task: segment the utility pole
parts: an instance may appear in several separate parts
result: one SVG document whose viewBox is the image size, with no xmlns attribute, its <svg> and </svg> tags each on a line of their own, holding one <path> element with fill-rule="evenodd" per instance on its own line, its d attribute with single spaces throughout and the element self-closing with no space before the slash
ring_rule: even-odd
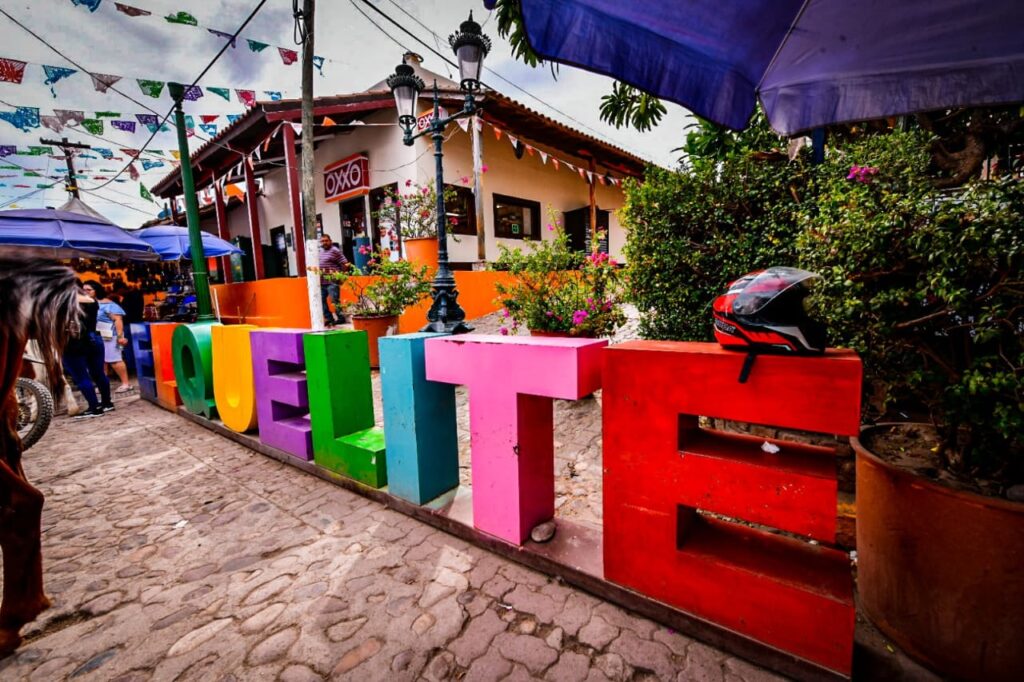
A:
<svg viewBox="0 0 1024 682">
<path fill-rule="evenodd" d="M 305 244 L 307 286 L 311 325 L 314 331 L 324 330 L 323 305 L 321 301 L 320 276 L 314 268 L 319 262 L 319 240 L 316 231 L 314 156 L 314 123 L 313 90 L 314 24 L 315 0 L 302 0 L 302 11 L 297 10 L 299 0 L 295 0 L 293 7 L 295 19 L 299 26 L 298 33 L 302 42 L 301 145 L 301 189 L 303 213 L 303 233 Z"/>
<path fill-rule="evenodd" d="M 64 152 L 67 164 L 67 190 L 77 200 L 80 196 L 76 181 L 72 150 L 76 149 L 83 150 L 87 150 L 92 149 L 90 145 L 69 142 L 68 138 L 64 137 L 60 141 L 43 138 L 40 139 L 41 144 L 57 146 L 61 148 Z"/>
<path fill-rule="evenodd" d="M 213 320 L 208 269 L 201 236 L 199 212 L 195 189 L 182 104 L 185 88 L 182 84 L 170 82 L 168 86 L 169 93 L 175 102 L 174 111 L 181 162 L 179 166 L 182 183 L 182 190 L 186 211 L 193 279 L 197 308 L 197 321 L 201 322 Z"/>
</svg>

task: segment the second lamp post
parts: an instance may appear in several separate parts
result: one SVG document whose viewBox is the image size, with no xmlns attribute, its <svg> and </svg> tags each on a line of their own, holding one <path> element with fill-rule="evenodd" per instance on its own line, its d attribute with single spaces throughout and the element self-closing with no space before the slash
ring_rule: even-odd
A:
<svg viewBox="0 0 1024 682">
<path fill-rule="evenodd" d="M 442 146 L 446 127 L 454 120 L 473 115 L 477 109 L 474 93 L 480 89 L 480 75 L 484 58 L 490 50 L 490 39 L 482 34 L 480 25 L 474 21 L 471 12 L 469 19 L 460 25 L 460 30 L 449 37 L 449 42 L 457 57 L 460 74 L 460 86 L 466 97 L 462 110 L 445 118 L 440 117 L 440 99 L 436 79 L 433 85 L 433 114 L 428 126 L 422 132 L 412 134 L 416 126 L 418 97 L 424 86 L 423 80 L 416 75 L 413 68 L 405 63 L 399 65 L 386 81 L 395 98 L 399 123 L 404 132 L 403 143 L 410 147 L 417 138 L 429 134 L 434 142 L 436 207 L 438 251 L 438 268 L 432 283 L 432 304 L 427 314 L 428 323 L 421 331 L 457 334 L 473 330 L 465 322 L 465 313 L 457 302 L 458 293 L 453 273 L 449 267 L 447 245 L 447 223 L 444 198 L 443 159 Z"/>
</svg>

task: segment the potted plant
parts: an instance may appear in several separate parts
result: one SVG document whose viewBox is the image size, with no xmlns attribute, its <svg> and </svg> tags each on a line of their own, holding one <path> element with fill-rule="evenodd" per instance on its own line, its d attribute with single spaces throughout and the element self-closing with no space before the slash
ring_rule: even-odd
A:
<svg viewBox="0 0 1024 682">
<path fill-rule="evenodd" d="M 864 611 L 893 642 L 941 673 L 957 679 L 1017 680 L 1024 665 L 1024 570 L 1024 247 L 1024 189 L 1019 181 L 973 181 L 953 194 L 939 192 L 929 171 L 930 139 L 921 132 L 873 136 L 834 153 L 817 171 L 814 202 L 806 202 L 800 249 L 803 266 L 823 274 L 822 287 L 813 300 L 838 341 L 861 352 L 865 368 L 866 414 L 881 423 L 864 429 L 853 445 L 856 451 L 858 586 Z"/>
<path fill-rule="evenodd" d="M 511 284 L 497 283 L 496 288 L 508 325 L 501 328 L 501 334 L 513 333 L 525 325 L 534 336 L 568 336 L 594 338 L 612 335 L 625 320 L 621 307 L 622 288 L 616 262 L 604 253 L 596 252 L 588 255 L 572 250 L 560 222 L 553 218 L 546 228 L 553 233 L 553 238 L 529 243 L 523 251 L 499 244 L 500 256 L 491 267 L 509 272 L 516 277 Z"/>
<path fill-rule="evenodd" d="M 399 317 L 406 308 L 419 302 L 429 294 L 431 288 L 426 264 L 418 267 L 407 261 L 392 261 L 382 252 L 372 252 L 367 265 L 372 271 L 372 276 L 354 268 L 348 272 L 334 273 L 327 276 L 340 282 L 341 289 L 348 293 L 343 298 L 353 300 L 347 307 L 354 329 L 366 331 L 368 339 L 370 363 L 372 367 L 379 367 L 378 338 L 397 332 Z"/>
<path fill-rule="evenodd" d="M 373 214 L 382 223 L 400 226 L 402 242 L 404 246 L 406 259 L 417 265 L 427 265 L 430 273 L 436 271 L 438 263 L 437 224 L 437 195 L 434 183 L 420 185 L 410 180 L 405 180 L 405 192 L 398 192 L 389 188 L 385 190 L 385 195 L 380 209 Z M 444 191 L 444 200 L 449 205 L 456 200 L 455 190 L 447 186 Z"/>
</svg>

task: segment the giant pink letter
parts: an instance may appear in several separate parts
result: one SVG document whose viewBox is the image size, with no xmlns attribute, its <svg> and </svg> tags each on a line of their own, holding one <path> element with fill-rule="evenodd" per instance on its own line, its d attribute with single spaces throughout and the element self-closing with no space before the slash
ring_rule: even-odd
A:
<svg viewBox="0 0 1024 682">
<path fill-rule="evenodd" d="M 576 400 L 601 388 L 601 349 L 608 341 L 570 338 L 507 337 L 479 335 L 436 338 L 425 341 L 426 376 L 428 380 L 468 386 L 469 396 L 472 460 L 472 489 L 474 527 L 515 544 L 524 541 L 534 526 L 554 516 L 553 398 Z"/>
</svg>

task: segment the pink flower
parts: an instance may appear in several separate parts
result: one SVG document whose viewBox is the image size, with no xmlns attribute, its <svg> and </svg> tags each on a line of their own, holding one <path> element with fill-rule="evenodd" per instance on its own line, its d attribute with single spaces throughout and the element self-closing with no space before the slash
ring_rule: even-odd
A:
<svg viewBox="0 0 1024 682">
<path fill-rule="evenodd" d="M 588 318 L 589 314 L 586 310 L 577 310 L 573 313 L 572 320 L 573 326 L 577 326 L 581 324 Z"/>
<path fill-rule="evenodd" d="M 407 179 L 405 183 L 406 188 L 407 187 L 409 187 L 412 185 L 412 181 L 411 179 Z"/>
<path fill-rule="evenodd" d="M 489 167 L 485 164 L 484 163 L 481 167 L 481 173 L 485 173 L 488 172 Z"/>
<path fill-rule="evenodd" d="M 425 186 L 420 189 L 420 193 L 423 195 L 427 195 L 429 193 L 430 189 L 429 187 Z"/>
<path fill-rule="evenodd" d="M 549 310 L 550 311 L 546 311 L 545 315 L 550 318 L 554 316 L 554 312 Z"/>
<path fill-rule="evenodd" d="M 462 176 L 459 181 L 463 184 L 468 184 L 469 182 L 469 177 L 467 176 Z"/>
<path fill-rule="evenodd" d="M 456 217 L 451 217 L 448 222 L 452 225 L 457 225 L 458 223 L 458 218 Z"/>
<path fill-rule="evenodd" d="M 361 245 L 358 250 L 361 255 L 366 255 L 371 253 L 371 248 L 365 245 Z"/>
<path fill-rule="evenodd" d="M 610 265 L 613 267 L 617 267 L 618 264 L 616 260 L 614 259 L 610 259 L 609 261 L 609 265 Z"/>
<path fill-rule="evenodd" d="M 509 334 L 509 330 L 505 327 L 501 327 L 499 331 L 501 335 L 506 336 Z"/>
<path fill-rule="evenodd" d="M 402 201 L 398 199 L 397 198 L 394 202 L 394 205 L 397 207 L 401 207 L 402 205 Z"/>
<path fill-rule="evenodd" d="M 503 309 L 502 312 L 503 317 L 508 318 L 510 317 L 510 313 L 508 309 Z"/>
<path fill-rule="evenodd" d="M 878 168 L 876 167 L 854 165 L 851 167 L 846 179 L 849 180 L 854 180 L 861 183 L 867 184 L 871 182 L 872 177 L 878 173 Z"/>
<path fill-rule="evenodd" d="M 547 227 L 547 228 L 549 231 L 553 231 L 554 230 L 554 226 L 552 224 L 548 224 Z"/>
</svg>

